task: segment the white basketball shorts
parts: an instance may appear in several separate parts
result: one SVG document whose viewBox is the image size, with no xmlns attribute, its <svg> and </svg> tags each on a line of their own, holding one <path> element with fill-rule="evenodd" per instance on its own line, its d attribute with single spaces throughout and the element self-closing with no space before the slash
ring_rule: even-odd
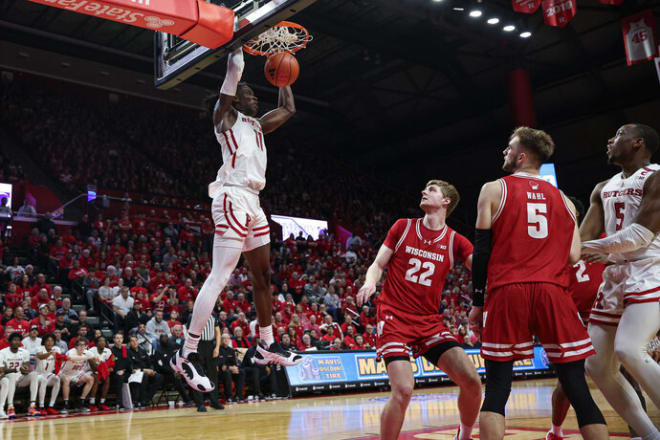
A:
<svg viewBox="0 0 660 440">
<path fill-rule="evenodd" d="M 260 206 L 259 196 L 250 190 L 239 187 L 225 186 L 213 200 L 212 205 L 212 215 L 215 225 L 215 234 L 214 247 L 227 247 L 241 249 L 244 253 L 270 243 L 270 228 L 265 214 Z"/>
<path fill-rule="evenodd" d="M 589 323 L 617 326 L 626 305 L 637 303 L 653 303 L 658 304 L 660 300 L 660 258 L 649 258 L 621 264 L 614 264 L 607 267 L 603 273 L 603 281 L 601 285 L 589 318 Z"/>
</svg>

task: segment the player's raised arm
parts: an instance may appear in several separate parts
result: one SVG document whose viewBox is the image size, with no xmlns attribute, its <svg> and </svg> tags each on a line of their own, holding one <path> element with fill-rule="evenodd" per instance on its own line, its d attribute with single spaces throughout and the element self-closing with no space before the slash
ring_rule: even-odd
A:
<svg viewBox="0 0 660 440">
<path fill-rule="evenodd" d="M 365 278 L 365 282 L 358 292 L 357 297 L 357 305 L 360 307 L 367 302 L 376 290 L 376 285 L 382 277 L 383 273 L 389 262 L 393 254 L 393 250 L 382 244 L 374 261 L 368 269 Z"/>
<path fill-rule="evenodd" d="M 636 217 L 634 223 L 607 237 L 601 239 L 584 242 L 582 246 L 584 252 L 608 253 L 620 253 L 631 252 L 641 248 L 648 247 L 660 231 L 660 197 L 660 172 L 656 171 L 645 182 L 641 203 Z"/>
<path fill-rule="evenodd" d="M 237 94 L 238 85 L 241 79 L 245 63 L 244 60 L 242 47 L 240 47 L 229 54 L 227 64 L 227 71 L 222 86 L 221 86 L 219 99 L 215 106 L 213 114 L 213 122 L 217 131 L 226 130 L 232 127 L 235 122 L 237 113 L 232 105 Z"/>
<path fill-rule="evenodd" d="M 296 113 L 295 103 L 292 91 L 290 86 L 288 86 L 279 88 L 278 106 L 279 107 L 263 115 L 260 119 L 260 121 L 263 133 L 266 134 L 274 131 L 291 118 Z"/>
<path fill-rule="evenodd" d="M 583 241 L 592 240 L 597 238 L 604 232 L 604 215 L 601 192 L 607 181 L 604 181 L 597 184 L 591 194 L 590 199 L 590 205 L 579 228 L 580 236 Z"/>
</svg>

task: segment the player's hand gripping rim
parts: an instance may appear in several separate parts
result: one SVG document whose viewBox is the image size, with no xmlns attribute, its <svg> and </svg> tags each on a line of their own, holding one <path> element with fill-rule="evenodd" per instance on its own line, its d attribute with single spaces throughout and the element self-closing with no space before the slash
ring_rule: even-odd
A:
<svg viewBox="0 0 660 440">
<path fill-rule="evenodd" d="M 358 307 L 362 307 L 362 305 L 368 302 L 370 298 L 376 291 L 376 286 L 373 284 L 365 284 L 359 289 L 357 296 L 357 303 Z"/>
</svg>

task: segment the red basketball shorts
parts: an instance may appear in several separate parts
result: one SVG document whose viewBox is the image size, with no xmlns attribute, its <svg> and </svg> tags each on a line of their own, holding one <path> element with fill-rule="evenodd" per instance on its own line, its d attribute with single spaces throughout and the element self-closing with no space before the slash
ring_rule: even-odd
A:
<svg viewBox="0 0 660 440">
<path fill-rule="evenodd" d="M 506 361 L 529 358 L 533 358 L 534 335 L 540 340 L 550 361 L 554 363 L 565 363 L 580 360 L 595 354 L 591 341 L 585 328 L 579 317 L 577 309 L 570 296 L 564 288 L 550 283 L 518 283 L 503 286 L 488 292 L 484 309 L 481 354 L 484 359 L 496 361 Z"/>
<path fill-rule="evenodd" d="M 379 304 L 377 310 L 377 337 L 376 341 L 377 359 L 402 356 L 409 357 L 412 349 L 413 357 L 419 357 L 437 345 L 449 342 L 457 342 L 455 338 L 444 325 L 442 321 L 442 315 L 438 314 L 421 315 L 408 313 L 397 310 L 386 305 Z"/>
</svg>

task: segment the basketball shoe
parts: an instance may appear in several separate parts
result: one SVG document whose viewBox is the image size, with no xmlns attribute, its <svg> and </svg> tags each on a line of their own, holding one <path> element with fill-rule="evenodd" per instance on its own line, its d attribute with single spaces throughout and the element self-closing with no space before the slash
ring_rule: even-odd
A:
<svg viewBox="0 0 660 440">
<path fill-rule="evenodd" d="M 183 348 L 182 346 L 170 360 L 170 365 L 173 370 L 181 375 L 186 381 L 190 387 L 200 392 L 211 392 L 214 388 L 213 384 L 206 375 L 200 362 L 198 353 L 194 352 L 189 353 L 186 358 L 183 355 Z"/>
<path fill-rule="evenodd" d="M 284 366 L 294 366 L 299 364 L 302 360 L 302 356 L 285 350 L 277 343 L 273 342 L 270 347 L 266 347 L 264 343 L 260 341 L 255 354 L 254 359 L 255 363 L 260 365 L 273 364 L 278 364 Z"/>
<path fill-rule="evenodd" d="M 28 409 L 27 415 L 31 417 L 32 416 L 40 416 L 41 414 L 34 403 L 31 403 Z"/>
<path fill-rule="evenodd" d="M 16 418 L 16 414 L 15 411 L 14 406 L 9 406 L 7 412 L 8 418 L 10 419 L 14 419 Z"/>
</svg>

